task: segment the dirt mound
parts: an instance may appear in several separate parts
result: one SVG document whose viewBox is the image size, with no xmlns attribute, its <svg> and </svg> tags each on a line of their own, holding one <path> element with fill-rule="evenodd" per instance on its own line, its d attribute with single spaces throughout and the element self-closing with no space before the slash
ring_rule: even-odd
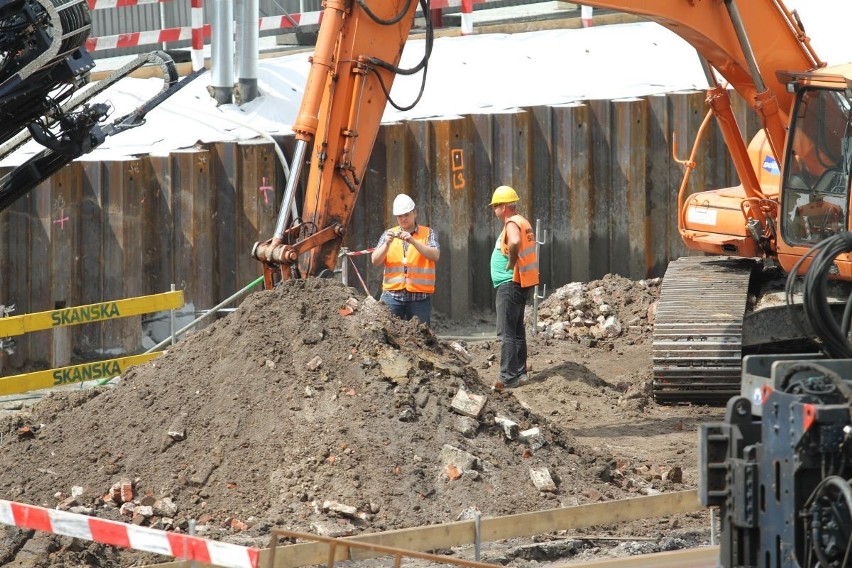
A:
<svg viewBox="0 0 852 568">
<path fill-rule="evenodd" d="M 129 371 L 118 386 L 53 395 L 2 425 L 0 496 L 10 500 L 65 509 L 174 531 L 187 531 L 192 519 L 198 522 L 198 534 L 218 540 L 265 547 L 270 526 L 335 535 L 391 529 L 453 521 L 472 509 L 495 516 L 625 496 L 622 490 L 594 473 L 607 460 L 577 445 L 565 431 L 523 408 L 511 394 L 492 391 L 469 361 L 464 350 L 436 338 L 427 327 L 391 318 L 382 304 L 352 299 L 354 291 L 330 280 L 289 281 L 275 290 L 253 294 L 232 315 L 187 338 L 160 358 Z M 138 555 L 43 536 L 33 537 L 11 528 L 5 529 L 6 553 L 0 553 L 0 564 L 15 566 L 125 566 Z M 548 471 L 556 486 L 542 490 L 531 480 L 531 469 Z M 486 400 L 481 412 L 463 410 Z M 507 425 L 505 418 L 517 423 L 517 431 Z"/>
<path fill-rule="evenodd" d="M 616 342 L 621 341 L 630 344 L 644 341 L 650 337 L 656 305 L 659 295 L 661 278 L 634 281 L 618 275 L 610 274 L 589 283 L 573 282 L 559 288 L 540 304 L 538 311 L 538 333 L 546 339 L 572 339 L 587 347 L 603 346 L 609 348 Z"/>
</svg>

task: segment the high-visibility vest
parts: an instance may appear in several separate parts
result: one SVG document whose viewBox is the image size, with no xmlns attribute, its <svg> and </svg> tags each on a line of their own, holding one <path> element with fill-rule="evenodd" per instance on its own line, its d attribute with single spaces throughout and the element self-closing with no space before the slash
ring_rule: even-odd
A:
<svg viewBox="0 0 852 568">
<path fill-rule="evenodd" d="M 395 238 L 391 240 L 385 260 L 384 269 L 384 275 L 382 288 L 389 291 L 402 290 L 418 293 L 434 293 L 435 287 L 435 263 L 421 255 L 413 245 L 409 245 L 405 254 L 402 240 Z M 411 237 L 426 246 L 431 228 L 419 224 L 416 234 Z M 396 226 L 390 231 L 399 231 L 400 227 Z"/>
<path fill-rule="evenodd" d="M 518 282 L 523 289 L 539 284 L 539 276 L 538 261 L 536 253 L 536 241 L 533 229 L 530 224 L 523 216 L 517 214 L 510 217 L 506 222 L 514 222 L 520 228 L 521 238 L 517 261 L 514 267 L 513 282 Z M 505 225 L 501 237 L 501 252 L 508 257 L 509 253 Z"/>
</svg>

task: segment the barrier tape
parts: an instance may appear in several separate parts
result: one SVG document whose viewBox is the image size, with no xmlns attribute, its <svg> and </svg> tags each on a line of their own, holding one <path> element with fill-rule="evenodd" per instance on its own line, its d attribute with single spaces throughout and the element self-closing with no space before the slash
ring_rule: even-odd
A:
<svg viewBox="0 0 852 568">
<path fill-rule="evenodd" d="M 125 33 L 115 35 L 89 38 L 86 42 L 86 49 L 91 52 L 109 49 L 115 49 L 189 40 L 193 40 L 193 48 L 197 50 L 201 38 L 209 38 L 211 34 L 211 24 L 199 25 L 199 16 L 195 13 L 201 14 L 201 6 L 194 6 L 192 16 L 193 26 Z M 265 17 L 259 19 L 259 31 L 292 28 L 308 25 L 316 25 L 321 23 L 324 11 L 316 11 L 299 14 Z M 90 10 L 159 3 L 172 0 L 88 0 Z M 433 0 L 431 10 L 462 6 L 462 0 Z M 465 4 L 483 4 L 494 0 L 464 0 Z"/>
<path fill-rule="evenodd" d="M 209 38 L 211 34 L 211 24 L 204 24 L 199 31 L 198 27 L 180 27 L 120 34 L 109 36 L 93 37 L 86 40 L 86 49 L 91 52 L 108 49 L 114 49 L 169 42 L 183 41 L 193 39 L 193 29 L 195 29 L 195 37 Z M 306 25 L 319 24 L 322 19 L 323 12 L 309 12 L 302 14 L 293 14 L 289 16 L 276 16 L 259 18 L 259 31 L 275 29 L 292 28 Z"/>
<path fill-rule="evenodd" d="M 203 539 L 198 537 L 164 531 L 62 511 L 8 501 L 0 500 L 0 523 L 27 529 L 42 531 L 104 544 L 170 556 L 180 560 L 197 561 L 227 568 L 258 568 L 259 549 Z"/>
<path fill-rule="evenodd" d="M 345 254 L 348 256 L 356 256 L 368 254 L 374 251 L 376 249 L 374 248 L 370 248 L 360 251 L 353 251 L 355 252 L 347 251 Z"/>
<path fill-rule="evenodd" d="M 94 10 L 151 4 L 157 4 L 172 1 L 170 0 L 88 0 L 88 5 L 90 10 Z M 431 4 L 431 9 L 439 9 L 451 7 L 460 7 L 463 0 L 433 0 Z M 473 3 L 485 3 L 492 0 L 473 0 Z"/>
</svg>

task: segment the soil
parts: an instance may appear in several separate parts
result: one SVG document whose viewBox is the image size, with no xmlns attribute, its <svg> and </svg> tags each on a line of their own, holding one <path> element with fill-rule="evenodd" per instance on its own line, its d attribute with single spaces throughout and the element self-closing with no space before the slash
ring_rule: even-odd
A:
<svg viewBox="0 0 852 568">
<path fill-rule="evenodd" d="M 537 331 L 529 337 L 529 379 L 515 390 L 494 389 L 499 367 L 499 342 L 480 338 L 483 328 L 494 330 L 487 315 L 461 324 L 436 319 L 435 328 L 393 319 L 382 305 L 332 280 L 290 281 L 274 290 L 252 294 L 233 314 L 190 336 L 155 361 L 129 370 L 115 386 L 52 393 L 24 410 L 6 416 L 0 424 L 0 498 L 181 532 L 194 522 L 196 534 L 221 541 L 266 548 L 271 527 L 331 535 L 356 534 L 455 521 L 476 510 L 489 517 L 695 488 L 697 484 L 696 425 L 722 418 L 724 409 L 700 406 L 659 406 L 651 397 L 651 335 L 659 281 L 633 281 L 612 274 L 596 282 L 568 284 L 539 305 Z M 562 562 L 692 547 L 710 542 L 709 515 L 696 513 L 485 546 L 481 560 L 521 567 L 557 558 Z M 168 558 L 0 526 L 0 565 L 15 567 L 125 567 L 167 562 Z M 461 391 L 487 400 L 475 419 L 452 408 Z M 496 418 L 514 420 L 522 432 L 538 427 L 540 436 L 508 438 Z M 556 487 L 541 491 L 531 482 L 530 469 L 547 468 Z"/>
</svg>

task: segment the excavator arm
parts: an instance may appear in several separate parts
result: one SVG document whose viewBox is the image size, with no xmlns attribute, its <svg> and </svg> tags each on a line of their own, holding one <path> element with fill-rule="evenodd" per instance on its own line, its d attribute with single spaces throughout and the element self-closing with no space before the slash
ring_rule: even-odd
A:
<svg viewBox="0 0 852 568">
<path fill-rule="evenodd" d="M 266 288 L 272 287 L 279 277 L 286 279 L 299 275 L 317 275 L 334 267 L 340 245 L 354 208 L 395 74 L 425 71 L 428 52 L 420 66 L 412 70 L 401 70 L 397 67 L 414 19 L 417 4 L 416 0 L 393 0 L 380 2 L 363 0 L 327 0 L 301 107 L 293 128 L 297 142 L 285 193 L 273 238 L 254 247 L 253 256 L 264 263 Z M 303 207 L 300 218 L 289 223 L 296 188 L 309 146 L 311 152 Z"/>
<path fill-rule="evenodd" d="M 263 263 L 267 289 L 281 279 L 319 274 L 332 269 L 357 198 L 395 73 L 418 5 L 412 0 L 327 0 L 299 114 L 293 129 L 298 142 L 273 238 L 256 244 L 251 254 Z M 763 121 L 767 139 L 775 158 L 782 163 L 788 115 L 793 98 L 779 72 L 804 72 L 823 67 L 796 17 L 778 0 L 591 0 L 583 4 L 646 16 L 680 36 L 698 51 L 711 85 L 707 100 L 717 117 L 747 197 L 756 200 L 765 199 L 730 107 L 727 90 L 716 78 L 717 73 L 751 104 Z M 302 215 L 292 215 L 296 188 L 305 162 L 309 164 Z M 429 29 L 422 68 L 424 74 L 432 41 Z M 769 225 L 759 207 L 751 213 L 764 227 Z M 424 15 L 429 13 L 428 2 L 421 2 Z"/>
</svg>

